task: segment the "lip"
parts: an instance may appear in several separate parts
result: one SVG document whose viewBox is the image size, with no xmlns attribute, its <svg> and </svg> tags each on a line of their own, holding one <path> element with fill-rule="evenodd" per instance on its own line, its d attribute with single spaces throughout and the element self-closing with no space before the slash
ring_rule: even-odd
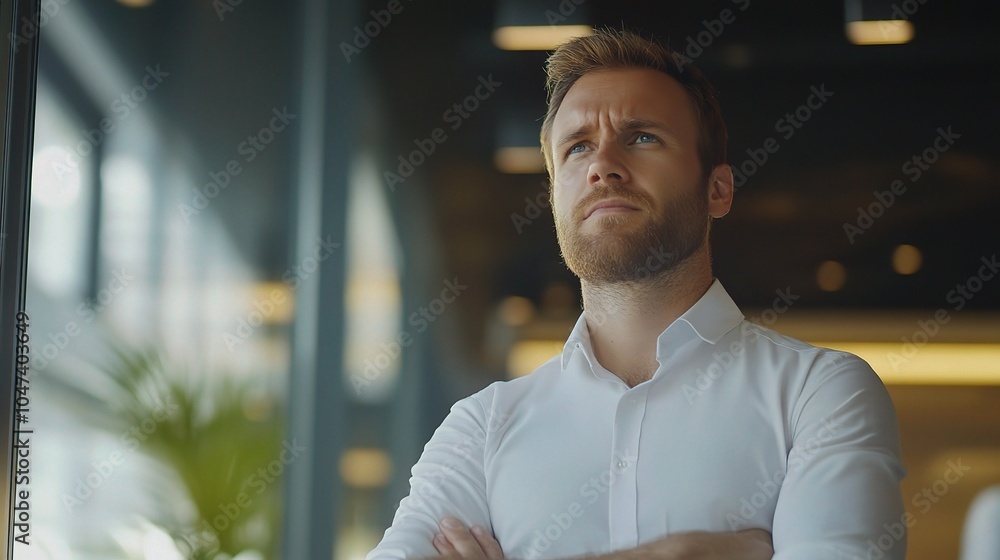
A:
<svg viewBox="0 0 1000 560">
<path fill-rule="evenodd" d="M 588 218 L 598 210 L 605 209 L 630 210 L 641 210 L 638 206 L 625 200 L 618 198 L 613 198 L 600 201 L 590 207 L 587 211 L 584 219 Z"/>
</svg>

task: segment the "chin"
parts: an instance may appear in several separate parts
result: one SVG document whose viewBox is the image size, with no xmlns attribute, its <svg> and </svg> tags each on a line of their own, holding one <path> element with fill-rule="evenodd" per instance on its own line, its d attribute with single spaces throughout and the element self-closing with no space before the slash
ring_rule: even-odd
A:
<svg viewBox="0 0 1000 560">
<path fill-rule="evenodd" d="M 577 229 L 578 234 L 582 234 L 586 235 L 589 232 L 598 232 L 602 235 L 613 234 L 619 232 L 626 232 L 635 231 L 647 225 L 647 221 L 631 213 L 627 214 L 616 214 L 597 216 L 593 216 L 582 222 Z"/>
</svg>

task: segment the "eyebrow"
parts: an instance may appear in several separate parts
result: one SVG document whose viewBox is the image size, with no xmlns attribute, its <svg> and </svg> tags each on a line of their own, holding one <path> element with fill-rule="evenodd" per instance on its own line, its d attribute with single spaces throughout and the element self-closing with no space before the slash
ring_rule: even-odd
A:
<svg viewBox="0 0 1000 560">
<path fill-rule="evenodd" d="M 672 129 L 664 124 L 653 120 L 637 118 L 627 118 L 618 122 L 617 128 L 624 131 L 631 131 L 645 129 L 654 129 L 662 132 L 671 137 L 675 137 Z M 556 144 L 556 148 L 560 148 L 568 143 L 572 142 L 591 133 L 592 127 L 588 124 L 579 127 L 562 136 Z"/>
<path fill-rule="evenodd" d="M 672 129 L 666 125 L 657 121 L 635 118 L 629 118 L 620 123 L 619 128 L 626 130 L 653 129 L 657 129 L 671 136 L 674 136 Z"/>
</svg>

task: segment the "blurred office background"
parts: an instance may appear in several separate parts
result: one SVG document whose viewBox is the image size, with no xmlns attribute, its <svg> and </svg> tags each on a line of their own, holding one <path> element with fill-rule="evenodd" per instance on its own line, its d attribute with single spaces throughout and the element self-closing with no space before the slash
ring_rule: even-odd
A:
<svg viewBox="0 0 1000 560">
<path fill-rule="evenodd" d="M 582 0 L 459 2 L 256 2 L 249 0 L 53 0 L 43 2 L 31 219 L 28 304 L 33 338 L 33 542 L 17 558 L 362 558 L 377 542 L 407 488 L 408 470 L 452 403 L 492 382 L 524 374 L 556 353 L 579 313 L 579 287 L 559 259 L 536 137 L 544 107 L 543 62 L 554 35 L 583 32 L 572 25 L 626 26 L 665 39 L 704 69 L 719 90 L 739 185 L 734 210 L 713 229 L 714 271 L 749 318 L 785 333 L 857 352 L 870 361 L 889 386 L 901 422 L 907 510 L 914 516 L 908 559 L 959 559 L 963 526 L 973 497 L 1000 480 L 1000 281 L 992 270 L 1000 244 L 1000 167 L 997 136 L 1000 45 L 989 3 L 934 0 L 810 2 L 740 0 L 691 3 Z"/>
</svg>

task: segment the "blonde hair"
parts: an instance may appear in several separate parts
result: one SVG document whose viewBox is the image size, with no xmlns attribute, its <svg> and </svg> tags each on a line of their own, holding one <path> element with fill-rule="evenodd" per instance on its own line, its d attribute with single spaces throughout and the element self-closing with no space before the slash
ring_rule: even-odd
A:
<svg viewBox="0 0 1000 560">
<path fill-rule="evenodd" d="M 662 72 L 678 81 L 684 88 L 694 105 L 699 126 L 699 140 L 698 151 L 703 173 L 706 177 L 715 166 L 726 161 L 727 132 L 714 89 L 707 79 L 689 58 L 654 41 L 646 39 L 635 33 L 623 30 L 595 29 L 595 35 L 574 38 L 558 47 L 547 59 L 546 68 L 547 111 L 541 129 L 541 144 L 549 177 L 553 178 L 553 156 L 549 143 L 554 118 L 567 92 L 578 79 L 588 72 L 607 69 L 648 68 Z"/>
</svg>

